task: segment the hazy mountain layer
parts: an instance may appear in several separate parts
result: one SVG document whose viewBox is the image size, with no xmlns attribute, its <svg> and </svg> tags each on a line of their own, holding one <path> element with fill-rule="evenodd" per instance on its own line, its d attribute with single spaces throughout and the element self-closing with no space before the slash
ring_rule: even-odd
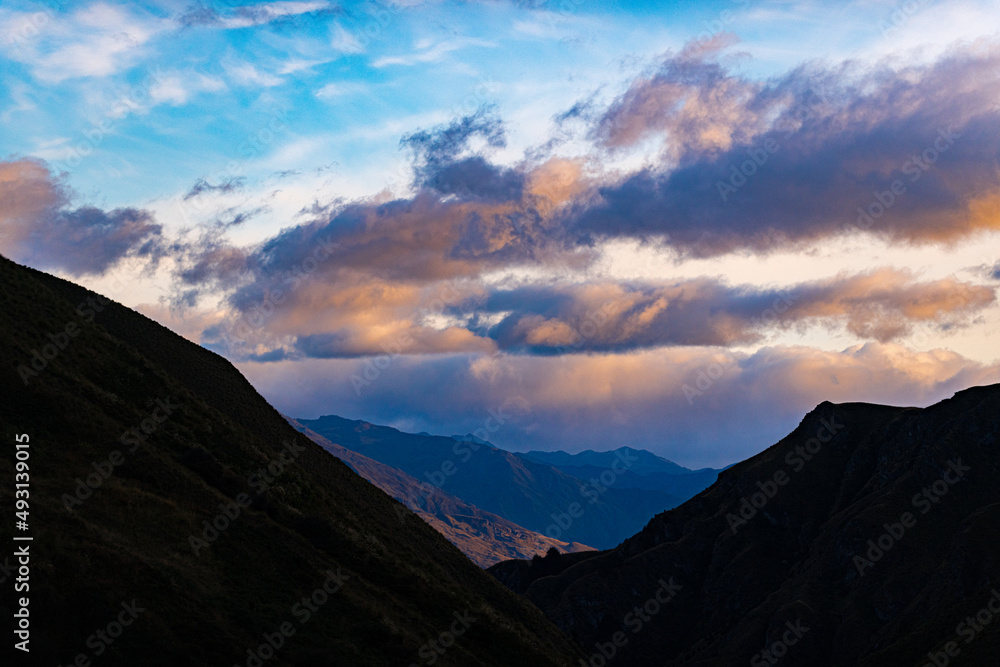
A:
<svg viewBox="0 0 1000 667">
<path fill-rule="evenodd" d="M 406 506 L 411 512 L 400 507 L 397 512 L 400 522 L 413 521 L 415 515 L 436 529 L 481 567 L 487 567 L 504 560 L 522 558 L 529 559 L 538 554 L 545 554 L 552 547 L 564 553 L 594 550 L 590 546 L 556 540 L 526 529 L 508 520 L 459 499 L 426 482 L 422 482 L 403 472 L 333 443 L 290 418 L 292 425 L 349 466 L 360 475 Z"/>
<path fill-rule="evenodd" d="M 393 428 L 328 415 L 315 420 L 298 419 L 301 424 L 339 445 L 405 472 L 423 482 L 427 482 L 486 511 L 494 513 L 528 529 L 558 540 L 583 543 L 598 548 L 613 547 L 643 527 L 656 513 L 679 504 L 682 499 L 660 490 L 619 488 L 616 475 L 592 482 L 579 479 L 546 464 L 538 463 L 480 441 L 458 439 L 451 437 L 404 433 Z"/>
</svg>

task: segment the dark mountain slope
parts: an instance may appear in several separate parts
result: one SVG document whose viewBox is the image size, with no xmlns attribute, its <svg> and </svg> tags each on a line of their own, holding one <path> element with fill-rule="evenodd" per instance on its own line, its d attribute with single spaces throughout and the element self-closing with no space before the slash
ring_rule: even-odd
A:
<svg viewBox="0 0 1000 667">
<path fill-rule="evenodd" d="M 460 637 L 434 663 L 449 665 L 570 665 L 576 650 L 533 608 L 503 588 L 422 521 L 398 522 L 395 502 L 289 426 L 229 363 L 125 307 L 104 301 L 80 287 L 0 259 L 0 436 L 5 443 L 0 456 L 0 504 L 4 509 L 4 535 L 13 533 L 14 435 L 30 435 L 30 520 L 31 550 L 31 664 L 70 664 L 81 654 L 101 665 L 227 665 L 253 663 L 252 653 L 268 656 L 265 634 L 281 645 L 266 665 L 404 665 L 429 661 L 429 642 L 454 626 L 456 614 L 467 617 Z M 136 619 L 110 642 L 94 638 L 134 600 Z M 37 377 L 24 372 L 36 350 L 53 358 L 36 360 Z M 4 595 L 0 613 L 12 619 L 11 597 Z M 220 531 L 205 533 L 205 522 L 215 522 Z M 292 631 L 287 638 L 275 638 L 282 627 Z M 201 536 L 206 543 L 192 546 L 191 536 Z"/>
<path fill-rule="evenodd" d="M 981 612 L 1000 588 L 1000 385 L 963 390 L 951 399 L 925 409 L 823 403 L 807 416 L 795 431 L 770 449 L 721 473 L 716 484 L 683 505 L 654 518 L 644 530 L 614 550 L 574 561 L 555 575 L 531 580 L 527 562 L 501 563 L 490 570 L 515 587 L 527 583 L 526 595 L 590 652 L 615 650 L 615 665 L 715 665 L 748 664 L 831 665 L 925 665 L 932 655 L 957 665 L 991 665 L 1000 651 L 1000 617 L 973 632 L 964 620 Z M 638 625 L 634 607 L 647 603 L 670 578 L 682 587 L 668 603 L 649 603 L 646 621 Z M 607 645 L 619 630 L 625 646 Z M 954 656 L 943 654 L 951 641 Z"/>
<path fill-rule="evenodd" d="M 616 478 L 600 487 L 566 474 L 548 465 L 530 461 L 486 443 L 458 440 L 452 437 L 408 434 L 393 428 L 329 415 L 314 420 L 298 419 L 300 423 L 336 444 L 403 471 L 423 482 L 428 482 L 457 497 L 533 531 L 568 542 L 578 542 L 599 548 L 615 546 L 638 530 L 656 513 L 680 503 L 679 498 L 658 490 L 619 488 Z"/>
</svg>

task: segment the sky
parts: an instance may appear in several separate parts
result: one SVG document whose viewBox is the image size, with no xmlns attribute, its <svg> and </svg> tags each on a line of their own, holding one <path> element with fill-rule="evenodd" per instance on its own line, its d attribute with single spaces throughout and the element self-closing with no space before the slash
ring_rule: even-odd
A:
<svg viewBox="0 0 1000 667">
<path fill-rule="evenodd" d="M 821 401 L 926 406 L 970 386 L 1000 382 L 1000 1 L 804 2 L 753 0 L 666 3 L 583 0 L 336 2 L 28 2 L 4 0 L 0 19 L 0 254 L 98 290 L 232 361 L 274 406 L 295 418 L 334 414 L 418 432 L 477 435 L 511 451 L 645 448 L 689 467 L 729 465 L 776 443 Z"/>
</svg>

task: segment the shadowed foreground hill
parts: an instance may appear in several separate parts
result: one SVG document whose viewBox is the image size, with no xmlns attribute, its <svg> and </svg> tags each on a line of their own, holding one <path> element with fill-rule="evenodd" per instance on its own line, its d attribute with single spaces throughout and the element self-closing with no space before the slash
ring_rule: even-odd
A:
<svg viewBox="0 0 1000 667">
<path fill-rule="evenodd" d="M 31 664 L 70 664 L 81 654 L 100 665 L 259 665 L 247 650 L 267 658 L 266 665 L 426 665 L 432 655 L 438 665 L 566 665 L 574 662 L 575 648 L 536 609 L 509 592 L 422 521 L 398 521 L 395 502 L 286 423 L 226 360 L 185 340 L 140 315 L 67 282 L 0 260 L 0 435 L 2 439 L 0 504 L 4 509 L 4 536 L 13 533 L 14 435 L 30 435 L 30 532 L 32 536 L 30 590 Z M 460 635 L 442 655 L 426 644 L 450 629 Z M 125 603 L 134 618 L 120 635 L 116 625 Z M 11 597 L 4 594 L 0 614 L 12 619 Z M 35 360 L 36 375 L 27 374 L 35 350 L 53 358 Z M 280 649 L 260 648 L 267 634 Z M 205 521 L 223 528 L 205 533 Z M 205 540 L 193 546 L 192 534 Z"/>
<path fill-rule="evenodd" d="M 588 653 L 614 655 L 614 665 L 824 665 L 993 665 L 1000 654 L 1000 437 L 1000 385 L 969 389 L 927 409 L 824 403 L 807 415 L 796 430 L 770 449 L 721 473 L 716 484 L 681 506 L 653 518 L 645 529 L 612 551 L 558 557 L 541 569 L 523 561 L 502 562 L 489 570 L 538 605 L 558 625 L 576 638 Z M 672 598 L 663 592 L 663 583 L 679 586 Z"/>
</svg>

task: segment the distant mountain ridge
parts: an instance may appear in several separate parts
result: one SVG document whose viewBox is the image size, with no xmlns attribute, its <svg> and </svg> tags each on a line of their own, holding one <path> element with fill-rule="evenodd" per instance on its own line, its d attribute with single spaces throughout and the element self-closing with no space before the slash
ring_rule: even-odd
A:
<svg viewBox="0 0 1000 667">
<path fill-rule="evenodd" d="M 619 474 L 595 483 L 564 472 L 556 467 L 524 458 L 473 437 L 455 437 L 408 434 L 389 427 L 329 415 L 314 419 L 296 419 L 299 423 L 335 443 L 404 472 L 419 480 L 439 487 L 445 492 L 542 535 L 566 542 L 576 542 L 598 548 L 611 548 L 645 525 L 652 516 L 681 502 L 685 499 L 657 488 L 622 487 L 618 483 Z"/>
<path fill-rule="evenodd" d="M 627 461 L 629 465 L 628 470 L 635 474 L 643 475 L 651 473 L 688 474 L 695 471 L 658 456 L 648 451 L 625 446 L 616 449 L 604 451 L 586 450 L 573 454 L 562 451 L 529 451 L 518 455 L 531 460 L 557 466 L 588 467 L 610 469 L 613 465 Z"/>
<path fill-rule="evenodd" d="M 481 567 L 485 568 L 504 560 L 521 558 L 528 559 L 540 554 L 545 555 L 552 547 L 563 553 L 591 551 L 592 547 L 575 542 L 569 543 L 551 538 L 524 528 L 500 516 L 483 510 L 403 472 L 334 443 L 291 418 L 286 418 L 294 427 L 352 468 L 357 473 L 410 509 L 398 508 L 397 515 L 401 522 L 416 520 L 414 514 L 431 525 Z"/>
<path fill-rule="evenodd" d="M 601 483 L 602 476 L 613 474 L 616 488 L 660 491 L 684 500 L 692 497 L 715 482 L 720 470 L 709 468 L 692 470 L 656 455 L 646 450 L 639 450 L 626 446 L 614 450 L 602 451 L 587 450 L 576 454 L 571 454 L 562 451 L 546 452 L 533 451 L 516 455 L 529 460 L 550 465 L 567 474 L 595 485 Z"/>
</svg>

